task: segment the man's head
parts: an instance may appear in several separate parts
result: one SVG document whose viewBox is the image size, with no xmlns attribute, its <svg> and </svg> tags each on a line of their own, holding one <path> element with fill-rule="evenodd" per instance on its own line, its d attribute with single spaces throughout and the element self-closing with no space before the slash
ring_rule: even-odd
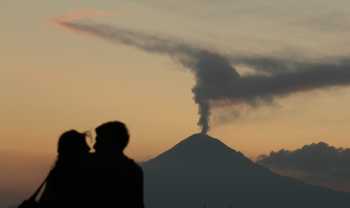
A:
<svg viewBox="0 0 350 208">
<path fill-rule="evenodd" d="M 128 144 L 129 140 L 129 135 L 128 130 L 125 124 L 121 122 L 117 121 L 112 121 L 103 124 L 99 126 L 95 129 L 96 133 L 96 142 L 94 146 L 96 153 L 122 153 Z"/>
</svg>

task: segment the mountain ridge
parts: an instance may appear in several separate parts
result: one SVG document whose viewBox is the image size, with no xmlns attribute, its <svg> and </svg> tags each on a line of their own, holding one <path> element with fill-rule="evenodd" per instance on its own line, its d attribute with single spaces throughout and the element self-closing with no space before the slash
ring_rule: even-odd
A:
<svg viewBox="0 0 350 208">
<path fill-rule="evenodd" d="M 173 147 L 154 158 L 143 163 L 145 175 L 145 193 L 146 205 L 157 208 L 166 207 L 191 207 L 205 205 L 219 207 L 226 207 L 230 205 L 235 205 L 248 208 L 262 205 L 270 207 L 293 207 L 304 208 L 316 205 L 319 207 L 342 207 L 343 204 L 350 205 L 350 194 L 334 191 L 330 189 L 308 184 L 289 177 L 279 175 L 274 173 L 267 168 L 255 163 L 246 157 L 240 152 L 233 149 L 224 144 L 220 140 L 204 134 L 195 134 L 178 143 Z"/>
</svg>

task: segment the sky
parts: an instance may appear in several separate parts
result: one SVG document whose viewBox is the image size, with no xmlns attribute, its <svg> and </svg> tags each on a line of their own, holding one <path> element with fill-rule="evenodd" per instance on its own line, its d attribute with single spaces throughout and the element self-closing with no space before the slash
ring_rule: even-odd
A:
<svg viewBox="0 0 350 208">
<path fill-rule="evenodd" d="M 58 27 L 51 22 L 54 18 L 69 14 L 88 14 L 97 11 L 106 13 L 105 17 L 90 17 L 90 19 L 123 27 L 176 38 L 227 51 L 245 54 L 278 55 L 316 59 L 344 56 L 348 55 L 347 38 L 349 31 L 347 24 L 350 17 L 347 13 L 346 1 L 337 0 L 337 4 L 326 1 L 305 1 L 302 5 L 291 1 L 220 1 L 214 3 L 210 1 L 179 1 L 175 3 L 171 1 L 119 1 L 102 3 L 95 1 L 61 1 L 56 3 L 41 1 L 36 3 L 2 0 L 1 15 L 2 51 L 0 94 L 2 98 L 1 119 L 2 149 L 15 149 L 21 151 L 51 153 L 55 148 L 56 139 L 62 131 L 71 128 L 82 130 L 92 129 L 101 122 L 117 119 L 125 121 L 129 125 L 132 137 L 129 153 L 134 157 L 142 159 L 155 155 L 192 133 L 199 131 L 196 125 L 197 108 L 192 99 L 191 89 L 194 84 L 194 77 L 168 57 L 151 54 L 123 45 L 112 44 L 87 36 L 75 34 Z M 279 147 L 295 147 L 312 141 L 323 140 L 336 145 L 349 146 L 346 128 L 350 120 L 350 114 L 346 111 L 350 98 L 347 94 L 349 88 L 342 88 L 306 93 L 301 93 L 277 100 L 275 106 L 265 106 L 245 113 L 238 119 L 230 119 L 226 122 L 216 122 L 213 117 L 211 134 L 252 157 Z M 42 148 L 36 149 L 39 144 Z"/>
<path fill-rule="evenodd" d="M 0 95 L 1 99 L 0 118 L 1 152 L 12 154 L 15 160 L 27 155 L 39 156 L 45 162 L 55 155 L 57 138 L 63 131 L 74 128 L 82 131 L 89 130 L 106 121 L 121 120 L 127 124 L 131 133 L 131 142 L 126 153 L 137 160 L 149 159 L 168 149 L 181 140 L 201 130 L 197 127 L 198 111 L 191 90 L 195 84 L 195 77 L 182 65 L 173 61 L 169 56 L 149 53 L 126 45 L 112 43 L 90 36 L 76 33 L 57 26 L 53 20 L 62 17 L 82 16 L 92 21 L 164 37 L 169 37 L 203 47 L 234 54 L 272 56 L 298 60 L 329 60 L 341 57 L 348 57 L 350 53 L 349 41 L 350 2 L 343 0 L 307 0 L 300 2 L 289 0 L 276 0 L 264 1 L 256 0 L 212 1 L 206 0 L 178 1 L 160 0 L 106 1 L 88 0 L 34 1 L 0 0 L 0 18 L 1 30 Z M 234 109 L 229 106 L 212 111 L 210 135 L 220 139 L 226 144 L 252 158 L 264 153 L 283 148 L 292 149 L 314 142 L 324 141 L 335 146 L 349 147 L 350 99 L 349 86 L 298 93 L 276 99 L 273 103 L 242 112 L 239 118 L 234 116 Z"/>
</svg>

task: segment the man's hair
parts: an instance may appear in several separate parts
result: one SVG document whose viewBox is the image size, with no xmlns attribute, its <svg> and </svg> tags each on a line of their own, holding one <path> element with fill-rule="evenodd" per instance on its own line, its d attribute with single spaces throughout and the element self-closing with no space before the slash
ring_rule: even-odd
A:
<svg viewBox="0 0 350 208">
<path fill-rule="evenodd" d="M 128 145 L 129 141 L 129 133 L 127 128 L 125 124 L 119 121 L 111 121 L 102 124 L 95 129 L 97 135 L 101 137 L 102 142 L 107 145 L 115 146 L 119 146 L 120 150 L 124 150 L 127 145 Z"/>
</svg>

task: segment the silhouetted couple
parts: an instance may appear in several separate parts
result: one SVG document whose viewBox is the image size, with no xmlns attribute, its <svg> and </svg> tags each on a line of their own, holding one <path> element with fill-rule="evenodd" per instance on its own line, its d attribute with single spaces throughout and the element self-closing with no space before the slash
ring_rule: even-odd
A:
<svg viewBox="0 0 350 208">
<path fill-rule="evenodd" d="M 63 133 L 59 139 L 58 146 L 58 158 L 46 181 L 45 187 L 39 202 L 39 207 L 49 208 L 54 207 L 67 208 L 72 207 L 94 207 L 102 208 L 106 207 L 135 208 L 143 208 L 143 172 L 140 166 L 123 154 L 123 151 L 129 143 L 129 135 L 127 127 L 123 123 L 116 121 L 101 124 L 96 130 L 96 138 L 94 146 L 94 153 L 90 153 L 90 149 L 86 140 L 86 134 L 73 130 Z"/>
</svg>

